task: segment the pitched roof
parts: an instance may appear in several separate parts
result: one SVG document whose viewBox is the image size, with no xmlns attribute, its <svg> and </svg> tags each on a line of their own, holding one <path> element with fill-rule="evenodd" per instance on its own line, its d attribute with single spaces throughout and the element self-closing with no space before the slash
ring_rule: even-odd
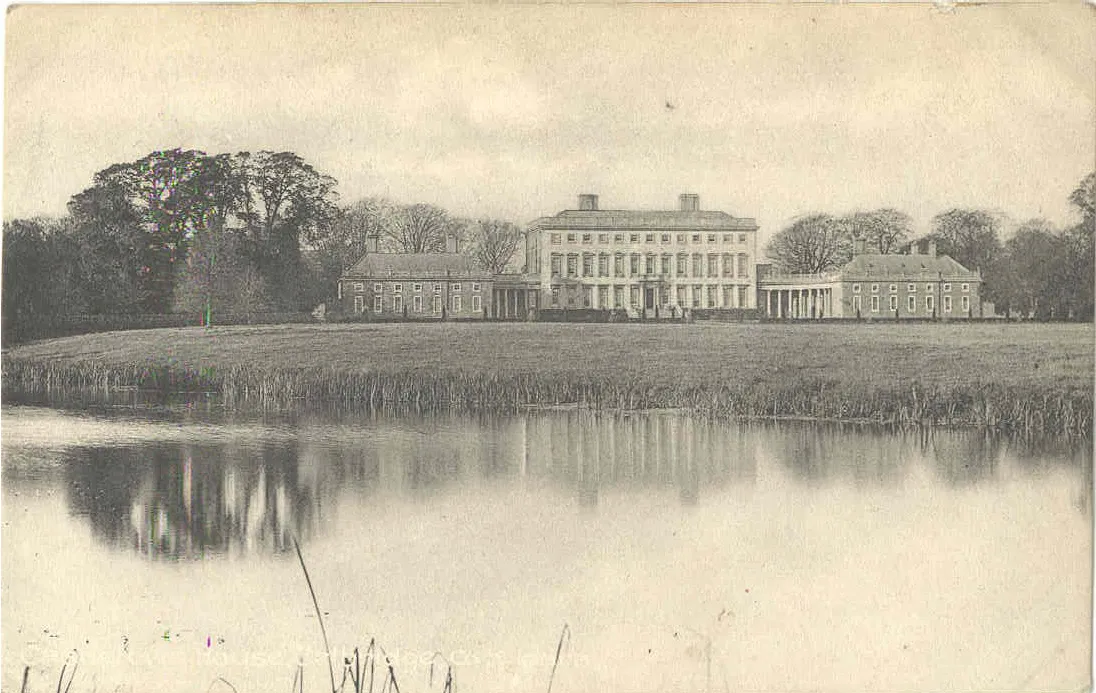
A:
<svg viewBox="0 0 1096 693">
<path fill-rule="evenodd" d="M 865 278 L 926 279 L 946 278 L 976 280 L 980 279 L 980 274 L 976 271 L 969 270 L 948 255 L 930 255 L 865 254 L 857 256 L 842 268 L 841 273 L 844 280 Z"/>
<path fill-rule="evenodd" d="M 471 257 L 460 253 L 381 253 L 368 253 L 342 275 L 346 277 L 380 278 L 390 276 L 433 278 L 451 276 L 490 277 L 489 273 L 479 267 Z"/>
<path fill-rule="evenodd" d="M 758 228 L 755 220 L 747 218 L 737 218 L 720 211 L 653 211 L 631 210 L 565 210 L 553 216 L 539 218 L 530 224 L 531 229 L 643 229 L 706 230 L 754 230 Z"/>
</svg>

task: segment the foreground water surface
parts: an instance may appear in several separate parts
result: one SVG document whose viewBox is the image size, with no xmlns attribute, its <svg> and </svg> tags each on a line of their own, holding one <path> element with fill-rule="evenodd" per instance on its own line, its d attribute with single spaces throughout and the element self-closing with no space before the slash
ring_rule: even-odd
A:
<svg viewBox="0 0 1096 693">
<path fill-rule="evenodd" d="M 450 663 L 459 692 L 546 690 L 559 651 L 552 691 L 1073 690 L 1088 684 L 1092 461 L 1090 443 L 1024 442 L 969 432 L 898 433 L 797 424 L 755 425 L 702 422 L 672 413 L 615 415 L 563 410 L 503 418 L 325 415 L 237 418 L 191 409 L 70 411 L 5 405 L 2 422 L 2 688 L 17 691 L 28 666 L 28 690 L 54 690 L 63 665 L 80 661 L 70 691 L 202 691 L 229 683 L 239 692 L 289 690 L 301 663 L 307 692 L 330 689 L 320 629 L 292 541 L 299 540 L 337 661 L 373 638 L 387 650 L 403 692 L 443 690 L 442 661 Z"/>
</svg>

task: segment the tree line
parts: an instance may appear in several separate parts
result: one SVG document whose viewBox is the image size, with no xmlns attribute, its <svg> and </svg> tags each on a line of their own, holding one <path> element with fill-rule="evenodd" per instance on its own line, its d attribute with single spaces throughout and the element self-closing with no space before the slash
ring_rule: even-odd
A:
<svg viewBox="0 0 1096 693">
<path fill-rule="evenodd" d="M 887 208 L 838 216 L 818 212 L 799 217 L 773 237 L 767 248 L 767 255 L 782 272 L 813 274 L 838 270 L 852 259 L 858 241 L 864 243 L 864 252 L 881 254 L 908 253 L 913 242 L 935 241 L 938 253 L 950 256 L 965 267 L 981 271 L 983 279 L 982 299 L 993 302 L 997 313 L 1008 316 L 1062 320 L 1093 320 L 1093 307 L 1096 213 L 1096 173 L 1089 173 L 1068 196 L 1081 221 L 1061 229 L 1044 218 L 1033 218 L 1014 225 L 1004 215 L 987 209 L 952 208 L 933 217 L 929 234 L 915 240 L 912 219 L 902 211 Z"/>
<path fill-rule="evenodd" d="M 199 314 L 206 323 L 221 314 L 307 311 L 333 297 L 338 276 L 367 252 L 367 237 L 377 235 L 386 250 L 409 252 L 444 252 L 448 236 L 460 239 L 464 250 L 492 272 L 504 271 L 523 237 L 517 224 L 495 219 L 464 219 L 429 204 L 401 204 L 379 197 L 340 206 L 336 179 L 321 173 L 295 153 L 266 151 L 213 155 L 194 150 L 174 149 L 154 152 L 136 161 L 112 165 L 95 174 L 90 187 L 70 198 L 66 217 L 6 220 L 3 226 L 3 318 L 5 328 L 48 317 L 100 315 Z"/>
</svg>

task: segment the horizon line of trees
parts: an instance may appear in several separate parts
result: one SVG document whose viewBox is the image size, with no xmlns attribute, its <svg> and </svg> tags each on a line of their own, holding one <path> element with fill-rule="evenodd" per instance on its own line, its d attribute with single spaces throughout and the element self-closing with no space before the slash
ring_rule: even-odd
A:
<svg viewBox="0 0 1096 693">
<path fill-rule="evenodd" d="M 983 279 L 982 298 L 993 303 L 997 314 L 1048 320 L 1093 320 L 1096 254 L 1093 241 L 1096 228 L 1096 171 L 1087 175 L 1068 196 L 1081 221 L 1060 228 L 1044 218 L 1026 219 L 1011 229 L 1007 216 L 989 209 L 952 208 L 933 216 L 929 233 L 915 239 L 911 217 L 898 209 L 886 208 L 837 216 L 824 213 L 801 215 L 771 238 L 765 253 L 783 272 L 812 274 L 838 270 L 853 258 L 856 241 L 863 241 L 868 252 L 883 254 L 908 253 L 912 244 L 934 240 L 938 253 L 952 257 L 966 268 L 980 271 Z"/>
<path fill-rule="evenodd" d="M 136 161 L 111 165 L 95 174 L 91 186 L 70 198 L 66 217 L 17 219 L 3 223 L 3 318 L 5 330 L 45 317 L 198 313 L 206 324 L 222 313 L 307 312 L 335 295 L 337 276 L 366 253 L 369 235 L 378 235 L 385 250 L 408 252 L 442 252 L 450 235 L 459 239 L 466 252 L 489 271 L 504 272 L 522 239 L 522 228 L 505 220 L 459 218 L 432 204 L 401 204 L 375 196 L 340 206 L 335 179 L 320 172 L 295 153 L 266 151 L 210 155 L 198 150 L 157 150 Z"/>
</svg>

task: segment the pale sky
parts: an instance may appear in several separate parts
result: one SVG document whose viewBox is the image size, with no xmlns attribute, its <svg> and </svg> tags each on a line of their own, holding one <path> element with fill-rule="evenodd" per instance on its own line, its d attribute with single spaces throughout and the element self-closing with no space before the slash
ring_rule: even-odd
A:
<svg viewBox="0 0 1096 693">
<path fill-rule="evenodd" d="M 6 17 L 4 218 L 63 214 L 69 196 L 89 186 L 95 171 L 160 149 L 182 147 L 214 153 L 258 149 L 292 150 L 337 181 L 343 203 L 378 194 L 403 202 L 431 202 L 462 216 L 495 216 L 523 223 L 574 206 L 578 192 L 597 193 L 603 208 L 673 209 L 681 192 L 699 193 L 702 207 L 758 219 L 764 240 L 797 215 L 892 206 L 908 212 L 923 231 L 933 215 L 954 205 L 996 208 L 1019 220 L 1042 215 L 1061 225 L 1075 220 L 1066 198 L 1096 161 L 1096 14 L 1079 3 L 964 7 L 947 11 L 928 5 L 541 5 L 21 6 Z"/>
</svg>

